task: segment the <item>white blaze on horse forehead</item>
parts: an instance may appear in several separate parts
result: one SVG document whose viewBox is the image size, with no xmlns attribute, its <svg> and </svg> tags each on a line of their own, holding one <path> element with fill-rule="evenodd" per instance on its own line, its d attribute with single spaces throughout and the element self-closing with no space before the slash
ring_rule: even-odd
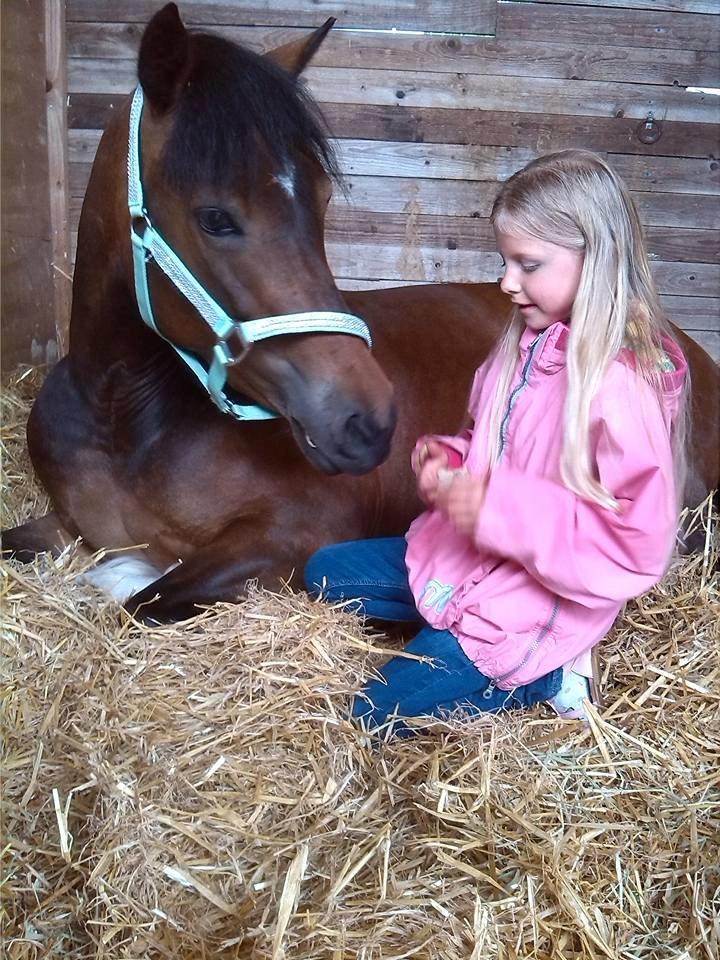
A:
<svg viewBox="0 0 720 960">
<path fill-rule="evenodd" d="M 291 199 L 295 196 L 295 181 L 296 175 L 294 165 L 288 160 L 279 173 L 273 177 L 273 180 L 279 184 Z"/>
</svg>

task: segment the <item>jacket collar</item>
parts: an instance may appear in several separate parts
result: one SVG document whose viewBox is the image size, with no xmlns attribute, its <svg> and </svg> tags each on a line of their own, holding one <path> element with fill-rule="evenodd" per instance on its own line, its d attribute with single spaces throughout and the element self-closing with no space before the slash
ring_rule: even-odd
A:
<svg viewBox="0 0 720 960">
<path fill-rule="evenodd" d="M 569 337 L 569 324 L 565 322 L 557 322 L 540 332 L 526 327 L 521 336 L 520 343 L 520 352 L 523 359 L 534 342 L 540 338 L 534 351 L 533 366 L 549 373 L 553 373 L 565 367 L 567 344 Z"/>
<path fill-rule="evenodd" d="M 520 341 L 520 351 L 522 363 L 535 341 L 540 337 L 534 352 L 532 368 L 548 373 L 553 373 L 565 367 L 567 348 L 570 333 L 569 322 L 557 322 L 539 333 L 527 327 L 523 331 Z M 687 361 L 679 345 L 672 338 L 664 337 L 662 341 L 666 356 L 671 362 L 672 369 L 663 371 L 661 377 L 663 401 L 670 409 L 675 410 L 680 402 L 688 371 Z M 623 348 L 618 355 L 618 359 L 634 368 L 635 364 L 634 356 L 627 348 Z"/>
</svg>

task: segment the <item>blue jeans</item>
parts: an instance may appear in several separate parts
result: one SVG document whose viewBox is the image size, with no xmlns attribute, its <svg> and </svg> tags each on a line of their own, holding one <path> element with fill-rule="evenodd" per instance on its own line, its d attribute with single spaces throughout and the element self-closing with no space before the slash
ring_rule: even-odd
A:
<svg viewBox="0 0 720 960">
<path fill-rule="evenodd" d="M 461 706 L 471 715 L 529 706 L 554 696 L 561 686 L 562 668 L 526 685 L 507 691 L 498 689 L 491 679 L 482 674 L 466 655 L 457 640 L 449 631 L 436 629 L 428 625 L 419 614 L 409 587 L 405 559 L 405 538 L 396 537 L 344 542 L 320 549 L 309 560 L 305 569 L 305 582 L 309 592 L 330 602 L 353 601 L 352 609 L 366 617 L 419 624 L 420 630 L 404 651 L 434 660 L 434 663 L 394 656 L 380 669 L 382 680 L 373 680 L 353 702 L 352 715 L 367 729 L 382 727 L 393 717 L 442 716 Z M 393 730 L 402 735 L 412 732 L 404 723 L 396 721 Z"/>
</svg>

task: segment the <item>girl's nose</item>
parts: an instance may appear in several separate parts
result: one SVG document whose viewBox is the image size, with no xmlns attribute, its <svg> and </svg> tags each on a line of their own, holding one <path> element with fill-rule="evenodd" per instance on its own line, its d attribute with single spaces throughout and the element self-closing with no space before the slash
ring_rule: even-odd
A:
<svg viewBox="0 0 720 960">
<path fill-rule="evenodd" d="M 510 295 L 519 291 L 519 285 L 512 271 L 506 268 L 504 273 L 500 281 L 500 287 L 503 292 Z"/>
</svg>

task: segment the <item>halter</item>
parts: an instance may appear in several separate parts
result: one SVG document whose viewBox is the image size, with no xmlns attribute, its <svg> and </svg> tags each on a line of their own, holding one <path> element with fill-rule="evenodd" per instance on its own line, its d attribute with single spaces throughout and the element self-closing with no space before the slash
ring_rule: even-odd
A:
<svg viewBox="0 0 720 960">
<path fill-rule="evenodd" d="M 168 342 L 191 370 L 220 410 L 239 420 L 260 420 L 274 418 L 279 415 L 259 405 L 234 403 L 226 395 L 227 368 L 242 361 L 253 343 L 279 335 L 311 333 L 341 333 L 361 337 L 371 348 L 372 340 L 366 323 L 356 315 L 330 311 L 314 311 L 274 316 L 245 321 L 234 321 L 203 287 L 154 227 L 145 206 L 141 176 L 140 127 L 143 108 L 143 89 L 138 85 L 135 90 L 130 111 L 128 154 L 128 206 L 131 219 L 130 234 L 133 254 L 135 289 L 139 311 L 146 325 Z M 146 266 L 150 260 L 154 261 L 203 318 L 217 339 L 213 349 L 212 360 L 208 371 L 195 355 L 171 342 L 158 328 L 152 309 Z M 145 222 L 142 233 L 137 232 L 136 227 L 141 221 Z M 232 348 L 231 340 L 239 344 L 239 353 Z"/>
</svg>

